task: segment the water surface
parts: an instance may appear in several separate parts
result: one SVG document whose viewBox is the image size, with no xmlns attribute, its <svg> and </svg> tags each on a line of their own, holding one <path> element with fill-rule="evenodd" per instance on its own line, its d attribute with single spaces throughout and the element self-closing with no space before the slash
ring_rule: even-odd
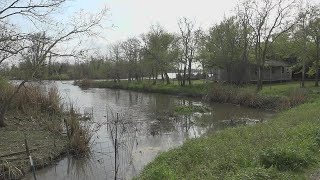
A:
<svg viewBox="0 0 320 180">
<path fill-rule="evenodd" d="M 110 120 L 119 112 L 119 118 L 125 120 L 122 129 L 118 129 L 120 146 L 117 160 L 118 174 L 118 179 L 130 179 L 138 174 L 146 164 L 153 160 L 160 153 L 181 145 L 186 139 L 200 137 L 208 132 L 213 133 L 230 126 L 234 126 L 238 125 L 237 120 L 242 119 L 253 119 L 262 121 L 271 117 L 274 113 L 227 104 L 205 104 L 199 100 L 160 94 L 135 92 L 122 90 L 102 89 L 93 88 L 84 90 L 72 85 L 72 81 L 64 81 L 60 82 L 49 82 L 46 87 L 57 86 L 66 107 L 71 103 L 82 113 L 93 113 L 92 127 L 100 127 L 93 137 L 92 156 L 84 159 L 77 159 L 70 157 L 63 158 L 54 165 L 40 170 L 36 172 L 38 179 L 55 180 L 91 180 L 114 179 L 115 162 L 114 149 L 114 142 L 110 132 L 113 127 Z M 178 105 L 203 105 L 208 106 L 213 110 L 209 113 L 204 114 L 198 113 L 190 115 L 175 115 L 172 110 Z M 24 179 L 33 180 L 31 173 Z"/>
</svg>

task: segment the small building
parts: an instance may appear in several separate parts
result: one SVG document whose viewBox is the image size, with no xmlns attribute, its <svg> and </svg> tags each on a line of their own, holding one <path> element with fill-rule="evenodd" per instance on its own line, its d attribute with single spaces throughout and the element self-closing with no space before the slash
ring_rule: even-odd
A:
<svg viewBox="0 0 320 180">
<path fill-rule="evenodd" d="M 229 82 L 239 83 L 246 82 L 253 82 L 258 80 L 258 66 L 255 64 L 233 63 L 232 65 L 221 67 L 216 66 L 216 67 L 210 69 L 209 78 L 214 81 Z M 286 63 L 282 61 L 267 60 L 265 63 L 262 74 L 263 78 L 263 81 L 274 82 L 284 81 L 288 81 L 292 80 L 292 71 L 289 64 Z"/>
</svg>

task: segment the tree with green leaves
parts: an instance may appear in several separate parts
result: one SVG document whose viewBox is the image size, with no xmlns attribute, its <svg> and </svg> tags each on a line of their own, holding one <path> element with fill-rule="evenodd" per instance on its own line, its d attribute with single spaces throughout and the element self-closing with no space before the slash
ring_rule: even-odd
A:
<svg viewBox="0 0 320 180">
<path fill-rule="evenodd" d="M 242 72 L 235 75 L 235 64 L 237 64 L 237 68 L 243 57 L 243 48 L 241 42 L 242 36 L 239 23 L 235 17 L 231 17 L 229 18 L 225 18 L 221 23 L 214 26 L 210 28 L 209 33 L 205 41 L 203 49 L 199 52 L 205 61 L 207 67 L 218 67 L 224 69 L 226 73 L 228 82 L 234 82 L 239 83 L 244 80 L 240 76 L 245 73 Z"/>
<path fill-rule="evenodd" d="M 122 50 L 123 48 L 124 56 L 125 59 L 128 63 L 128 81 L 130 82 L 135 78 L 137 81 L 140 80 L 140 76 L 138 68 L 138 64 L 139 60 L 141 44 L 140 40 L 136 38 L 129 38 L 121 44 Z"/>
<path fill-rule="evenodd" d="M 310 10 L 311 15 L 309 23 L 309 36 L 311 36 L 312 41 L 314 44 L 316 49 L 315 64 L 315 86 L 318 87 L 319 85 L 319 70 L 320 52 L 320 4 L 318 4 L 311 7 Z"/>
<path fill-rule="evenodd" d="M 144 48 L 145 53 L 147 59 L 151 60 L 153 62 L 149 64 L 151 64 L 154 75 L 155 78 L 153 83 L 156 84 L 157 80 L 159 74 L 164 75 L 166 80 L 167 84 L 170 84 L 170 80 L 168 74 L 168 70 L 173 69 L 172 67 L 173 63 L 176 58 L 177 52 L 173 43 L 174 43 L 175 39 L 173 35 L 167 32 L 159 25 L 154 25 L 153 27 L 152 25 L 150 32 L 144 35 L 143 34 Z"/>
</svg>

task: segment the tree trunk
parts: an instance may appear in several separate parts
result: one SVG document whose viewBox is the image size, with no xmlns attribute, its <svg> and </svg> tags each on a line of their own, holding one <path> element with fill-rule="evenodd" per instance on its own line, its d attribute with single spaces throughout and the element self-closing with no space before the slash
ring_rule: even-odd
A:
<svg viewBox="0 0 320 180">
<path fill-rule="evenodd" d="M 165 80 L 164 79 L 164 75 L 165 74 L 161 73 L 162 82 L 163 84 Z"/>
<path fill-rule="evenodd" d="M 262 90 L 263 82 L 263 72 L 262 74 L 263 70 L 263 66 L 261 65 L 259 65 L 258 70 L 258 76 L 257 85 L 257 89 L 258 91 Z"/>
<path fill-rule="evenodd" d="M 315 70 L 316 72 L 315 85 L 317 88 L 319 85 L 319 57 L 320 59 L 319 55 L 320 47 L 319 48 L 320 44 L 320 37 L 318 38 L 317 39 L 317 50 L 316 50 L 317 52 Z"/>
<path fill-rule="evenodd" d="M 185 63 L 184 69 L 182 81 L 182 86 L 185 86 L 186 74 L 186 65 Z"/>
<path fill-rule="evenodd" d="M 0 127 L 4 127 L 5 126 L 4 117 L 6 112 L 5 107 L 2 107 L 0 110 Z"/>
<path fill-rule="evenodd" d="M 305 59 L 303 59 L 303 63 L 302 72 L 301 85 L 302 88 L 306 87 L 305 86 L 305 70 L 306 64 L 305 63 Z"/>
<path fill-rule="evenodd" d="M 192 60 L 189 60 L 188 73 L 189 73 L 188 76 L 188 80 L 190 86 L 191 84 L 191 74 L 192 68 L 191 70 L 192 66 Z"/>
<path fill-rule="evenodd" d="M 156 72 L 154 76 L 154 80 L 153 85 L 156 85 L 158 77 L 158 73 Z"/>
<path fill-rule="evenodd" d="M 166 80 L 167 84 L 170 84 L 170 79 L 167 73 L 165 73 Z"/>
<path fill-rule="evenodd" d="M 118 73 L 117 74 L 117 80 L 118 84 L 120 81 L 120 77 Z"/>
</svg>

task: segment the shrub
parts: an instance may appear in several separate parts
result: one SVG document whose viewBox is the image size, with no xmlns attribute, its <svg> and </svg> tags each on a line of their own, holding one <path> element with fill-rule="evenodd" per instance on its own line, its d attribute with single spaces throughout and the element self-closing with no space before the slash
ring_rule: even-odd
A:
<svg viewBox="0 0 320 180">
<path fill-rule="evenodd" d="M 93 82 L 92 80 L 87 79 L 83 79 L 79 81 L 75 84 L 77 84 L 82 88 L 90 88 L 92 86 Z"/>
<path fill-rule="evenodd" d="M 11 109 L 14 108 L 23 112 L 27 112 L 30 110 L 46 113 L 53 114 L 62 112 L 62 108 L 60 102 L 60 96 L 56 87 L 48 88 L 50 89 L 46 90 L 37 85 L 38 86 L 32 85 L 28 85 L 28 86 L 21 88 L 14 98 L 11 104 Z"/>
<path fill-rule="evenodd" d="M 90 128 L 84 124 L 79 123 L 79 117 L 76 112 L 75 112 L 73 107 L 71 107 L 70 110 L 69 115 L 69 119 L 67 119 L 67 123 L 69 128 L 70 128 L 71 133 L 70 140 L 70 149 L 72 154 L 76 156 L 81 157 L 87 155 L 90 151 L 90 143 L 92 136 L 92 134 Z"/>
<path fill-rule="evenodd" d="M 308 95 L 308 90 L 301 88 L 296 88 L 292 90 L 289 93 L 290 105 L 292 107 L 299 105 L 305 102 L 306 102 Z"/>
</svg>

